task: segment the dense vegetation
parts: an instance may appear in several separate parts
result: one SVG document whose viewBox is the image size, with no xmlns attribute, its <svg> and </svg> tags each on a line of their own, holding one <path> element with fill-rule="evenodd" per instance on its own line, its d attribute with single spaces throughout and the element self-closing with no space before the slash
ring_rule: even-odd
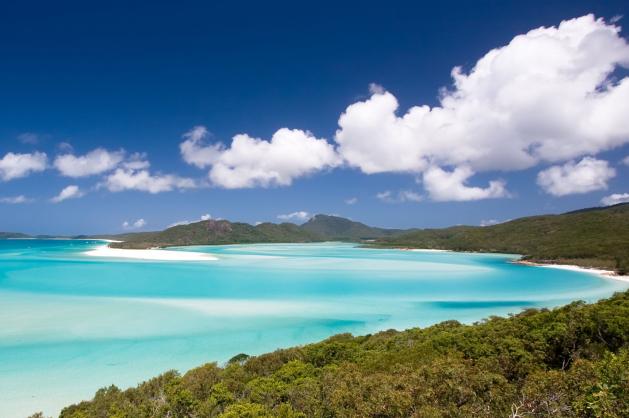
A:
<svg viewBox="0 0 629 418">
<path fill-rule="evenodd" d="M 407 231 L 396 229 L 387 229 L 368 226 L 362 223 L 336 216 L 318 214 L 301 226 L 301 229 L 311 232 L 327 240 L 336 241 L 357 241 L 368 240 L 395 235 Z"/>
<path fill-rule="evenodd" d="M 604 208 L 587 209 L 558 215 L 550 215 L 521 218 L 500 224 L 486 227 L 459 226 L 442 229 L 430 229 L 418 230 L 388 238 L 379 239 L 376 244 L 380 246 L 446 249 L 461 251 L 500 252 L 522 254 L 530 261 L 572 264 L 613 269 L 626 275 L 629 266 L 629 204 L 621 204 Z"/>
<path fill-rule="evenodd" d="M 319 343 L 282 350 L 255 357 L 238 355 L 223 367 L 210 363 L 181 375 L 173 370 L 128 390 L 121 390 L 114 386 L 100 389 L 92 400 L 64 408 L 61 418 L 222 417 L 589 417 L 629 417 L 629 293 L 622 293 L 594 304 L 578 302 L 552 310 L 528 310 L 508 318 L 493 317 L 475 325 L 463 325 L 452 320 L 423 329 L 412 329 L 402 332 L 390 331 L 359 337 L 344 334 L 335 336 Z"/>
<path fill-rule="evenodd" d="M 290 223 L 275 224 L 271 223 L 263 223 L 255 226 L 245 223 L 231 222 L 224 220 L 209 220 L 183 225 L 175 226 L 159 232 L 136 233 L 110 237 L 124 242 L 111 244 L 118 248 L 142 248 L 189 245 L 229 244 L 248 243 L 308 242 L 327 241 L 359 241 L 392 235 L 401 231 L 370 227 L 361 223 L 334 216 L 322 215 L 317 215 L 301 226 Z"/>
<path fill-rule="evenodd" d="M 143 248 L 173 246 L 221 244 L 254 243 L 293 242 L 309 242 L 322 241 L 323 238 L 302 229 L 297 225 L 290 223 L 275 224 L 269 223 L 263 223 L 255 226 L 245 223 L 231 222 L 224 220 L 209 220 L 172 227 L 163 231 L 131 234 L 124 236 L 117 236 L 113 238 L 124 240 L 123 242 L 110 244 L 114 247 L 121 248 Z"/>
<path fill-rule="evenodd" d="M 0 232 L 0 239 L 6 239 L 25 238 L 29 238 L 29 235 L 21 233 L 7 232 Z"/>
</svg>

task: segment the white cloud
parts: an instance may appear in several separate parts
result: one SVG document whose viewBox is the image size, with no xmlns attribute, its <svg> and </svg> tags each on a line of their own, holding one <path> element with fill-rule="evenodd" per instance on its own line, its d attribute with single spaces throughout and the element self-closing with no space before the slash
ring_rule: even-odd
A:
<svg viewBox="0 0 629 418">
<path fill-rule="evenodd" d="M 8 152 L 0 161 L 0 180 L 7 181 L 27 176 L 31 173 L 36 172 L 40 172 L 46 169 L 47 163 L 47 156 L 44 152 L 22 153 L 24 154 Z"/>
<path fill-rule="evenodd" d="M 298 211 L 293 213 L 278 215 L 277 218 L 283 221 L 291 221 L 304 222 L 308 220 L 311 216 L 309 212 L 303 211 Z"/>
<path fill-rule="evenodd" d="M 540 172 L 537 178 L 537 183 L 548 193 L 555 196 L 562 196 L 572 194 L 580 194 L 603 189 L 607 189 L 607 182 L 617 174 L 614 169 L 610 167 L 607 161 L 599 160 L 590 157 L 586 157 L 577 163 L 571 161 L 561 166 L 553 166 Z"/>
<path fill-rule="evenodd" d="M 83 196 L 84 194 L 77 185 L 70 185 L 61 190 L 61 192 L 50 200 L 54 203 L 58 203 L 68 199 L 79 198 Z"/>
<path fill-rule="evenodd" d="M 123 168 L 131 170 L 137 170 L 146 169 L 150 167 L 150 163 L 147 159 L 146 153 L 133 153 L 128 159 L 121 164 Z"/>
<path fill-rule="evenodd" d="M 72 154 L 66 154 L 58 156 L 54 161 L 54 165 L 62 175 L 75 178 L 89 176 L 99 174 L 110 171 L 119 165 L 124 160 L 124 151 L 111 151 L 101 148 L 97 148 L 82 156 L 76 156 Z"/>
<path fill-rule="evenodd" d="M 482 227 L 490 226 L 499 224 L 504 222 L 506 221 L 501 221 L 494 219 L 490 219 L 486 220 L 481 220 L 480 225 Z"/>
<path fill-rule="evenodd" d="M 18 135 L 18 140 L 24 144 L 35 145 L 39 142 L 39 136 L 35 133 L 29 132 L 25 132 Z"/>
<path fill-rule="evenodd" d="M 346 198 L 344 202 L 348 205 L 353 205 L 357 203 L 358 202 L 358 198 L 356 197 L 352 197 L 350 198 Z"/>
<path fill-rule="evenodd" d="M 338 150 L 346 163 L 367 173 L 398 172 L 427 173 L 429 178 L 443 173 L 436 167 L 453 166 L 456 174 L 500 170 L 519 170 L 529 168 L 543 162 L 561 162 L 615 148 L 629 142 L 629 77 L 613 79 L 616 68 L 629 66 L 629 46 L 621 36 L 619 27 L 588 15 L 580 18 L 564 21 L 557 27 L 539 28 L 513 38 L 508 45 L 489 51 L 467 73 L 458 66 L 452 70 L 453 88 L 441 91 L 440 106 L 432 107 L 425 105 L 412 107 L 404 115 L 398 115 L 398 101 L 392 94 L 381 89 L 370 88 L 372 95 L 369 99 L 350 105 L 340 117 L 335 140 L 339 145 Z M 495 182 L 488 190 L 457 188 L 473 198 L 497 197 L 503 195 L 504 184 Z M 445 200 L 449 199 L 446 193 L 438 193 Z"/>
<path fill-rule="evenodd" d="M 280 186 L 290 185 L 294 179 L 303 176 L 338 165 L 340 161 L 333 147 L 324 139 L 320 139 L 305 131 L 282 128 L 275 132 L 270 141 L 251 137 L 245 134 L 240 134 L 233 137 L 231 145 L 226 148 L 219 144 L 209 145 L 203 144 L 203 140 L 209 135 L 204 127 L 199 126 L 184 135 L 185 141 L 179 145 L 184 161 L 201 168 L 210 167 L 209 178 L 214 185 L 230 189 L 241 188 Z"/>
<path fill-rule="evenodd" d="M 385 89 L 382 85 L 375 83 L 370 83 L 369 86 L 369 90 L 370 94 L 381 94 L 385 93 L 386 90 Z"/>
<path fill-rule="evenodd" d="M 209 167 L 216 162 L 223 150 L 222 144 L 218 143 L 218 144 L 209 145 L 204 142 L 209 135 L 207 128 L 203 126 L 195 126 L 195 127 L 183 135 L 184 140 L 180 145 L 180 152 L 185 162 L 192 165 L 202 168 Z"/>
<path fill-rule="evenodd" d="M 629 193 L 615 193 L 617 194 L 612 194 L 601 199 L 601 203 L 606 206 L 610 206 L 616 204 L 629 202 Z"/>
<path fill-rule="evenodd" d="M 57 148 L 62 152 L 67 153 L 72 153 L 74 149 L 72 145 L 68 142 L 61 142 L 57 144 Z"/>
<path fill-rule="evenodd" d="M 122 225 L 123 229 L 139 229 L 144 227 L 147 223 L 142 217 L 134 222 L 132 222 L 124 221 Z"/>
<path fill-rule="evenodd" d="M 194 222 L 203 221 L 212 219 L 211 215 L 209 214 L 203 214 L 199 219 L 194 221 L 184 220 L 175 222 L 167 226 L 167 228 L 171 228 L 171 227 L 183 225 L 187 225 Z"/>
<path fill-rule="evenodd" d="M 423 200 L 423 197 L 419 194 L 415 192 L 408 190 L 402 190 L 397 192 L 393 192 L 389 190 L 375 194 L 377 195 L 375 196 L 380 200 L 387 203 L 394 203 L 415 202 L 419 202 Z"/>
<path fill-rule="evenodd" d="M 629 166 L 629 156 L 625 157 L 622 161 L 623 164 Z"/>
<path fill-rule="evenodd" d="M 1 197 L 0 199 L 0 203 L 11 204 L 19 204 L 31 202 L 32 200 L 23 195 L 17 195 L 19 196 Z"/>
<path fill-rule="evenodd" d="M 169 174 L 152 174 L 146 169 L 119 168 L 107 176 L 101 186 L 105 187 L 112 192 L 119 192 L 127 190 L 135 190 L 147 192 L 153 194 L 171 191 L 176 189 L 183 190 L 197 187 L 196 182 L 192 179 Z"/>
<path fill-rule="evenodd" d="M 467 186 L 467 180 L 475 173 L 467 166 L 461 166 L 456 168 L 452 171 L 448 172 L 438 167 L 434 166 L 425 171 L 423 175 L 423 183 L 432 200 L 439 201 L 468 201 L 492 198 L 508 197 L 509 194 L 505 187 L 505 182 L 501 180 L 491 180 L 486 188 Z"/>
</svg>

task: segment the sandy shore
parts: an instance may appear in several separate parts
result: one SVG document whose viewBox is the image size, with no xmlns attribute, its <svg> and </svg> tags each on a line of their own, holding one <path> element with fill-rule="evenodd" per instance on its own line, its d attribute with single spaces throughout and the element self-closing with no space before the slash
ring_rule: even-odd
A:
<svg viewBox="0 0 629 418">
<path fill-rule="evenodd" d="M 623 276 L 617 275 L 614 271 L 601 269 L 591 268 L 582 267 L 574 265 L 552 264 L 544 264 L 527 261 L 516 261 L 516 263 L 521 264 L 549 268 L 568 270 L 574 271 L 583 272 L 596 275 L 608 279 L 612 279 L 621 281 L 625 282 L 629 282 L 629 276 Z"/>
<path fill-rule="evenodd" d="M 106 245 L 104 245 L 83 253 L 89 256 L 132 259 L 143 260 L 166 261 L 211 261 L 219 259 L 211 254 L 186 251 L 177 251 L 157 249 L 148 249 L 144 250 L 134 249 L 121 249 L 111 248 Z"/>
<path fill-rule="evenodd" d="M 416 252 L 453 252 L 449 250 L 435 249 L 426 249 L 411 248 L 405 250 Z"/>
</svg>

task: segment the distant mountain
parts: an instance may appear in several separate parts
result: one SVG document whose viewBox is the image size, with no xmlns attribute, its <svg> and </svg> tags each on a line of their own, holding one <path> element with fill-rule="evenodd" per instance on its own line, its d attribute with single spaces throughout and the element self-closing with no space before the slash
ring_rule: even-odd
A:
<svg viewBox="0 0 629 418">
<path fill-rule="evenodd" d="M 26 234 L 21 233 L 9 232 L 0 232 L 0 239 L 20 238 L 30 238 L 30 236 Z"/>
<path fill-rule="evenodd" d="M 460 226 L 441 229 L 423 229 L 395 236 L 378 239 L 374 245 L 389 247 L 406 247 L 453 250 L 460 251 L 497 252 L 523 254 L 527 260 L 548 263 L 561 263 L 613 269 L 626 273 L 629 268 L 629 203 L 601 208 L 589 208 L 557 215 L 547 215 L 521 218 L 500 224 L 486 227 Z"/>
<path fill-rule="evenodd" d="M 368 240 L 396 235 L 407 231 L 396 229 L 386 229 L 368 226 L 362 223 L 336 216 L 319 214 L 314 216 L 307 222 L 301 226 L 301 229 L 325 238 L 326 240 L 343 241 L 357 241 Z"/>
<path fill-rule="evenodd" d="M 254 226 L 246 223 L 232 222 L 225 220 L 207 220 L 189 224 L 174 226 L 163 231 L 128 234 L 116 236 L 110 236 L 110 238 L 125 241 L 118 243 L 112 243 L 111 247 L 122 248 L 144 248 L 174 246 L 252 243 L 306 242 L 324 241 L 325 238 L 301 228 L 297 225 L 290 223 L 275 224 L 271 223 L 264 223 Z"/>
</svg>

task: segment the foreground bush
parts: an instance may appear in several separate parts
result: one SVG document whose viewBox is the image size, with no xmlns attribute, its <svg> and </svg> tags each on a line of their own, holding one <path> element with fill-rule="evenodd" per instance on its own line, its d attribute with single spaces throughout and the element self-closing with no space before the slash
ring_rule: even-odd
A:
<svg viewBox="0 0 629 418">
<path fill-rule="evenodd" d="M 629 293 L 621 293 L 595 304 L 575 303 L 553 310 L 528 310 L 508 318 L 491 318 L 475 325 L 463 325 L 452 320 L 428 328 L 384 332 L 359 338 L 343 333 L 316 344 L 282 350 L 255 357 L 239 355 L 223 367 L 210 363 L 189 371 L 182 376 L 171 370 L 134 388 L 122 391 L 114 386 L 99 390 L 93 400 L 64 408 L 62 418 L 216 417 L 542 417 L 629 417 Z"/>
</svg>

